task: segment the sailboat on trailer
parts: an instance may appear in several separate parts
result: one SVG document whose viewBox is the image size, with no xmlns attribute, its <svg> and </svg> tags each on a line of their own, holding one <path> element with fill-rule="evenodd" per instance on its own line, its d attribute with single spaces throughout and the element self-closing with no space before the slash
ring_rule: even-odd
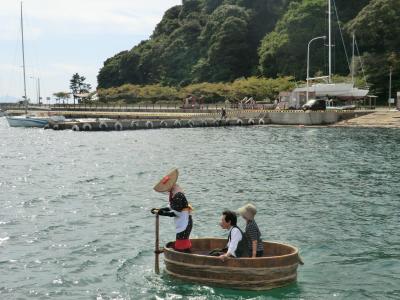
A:
<svg viewBox="0 0 400 300">
<path fill-rule="evenodd" d="M 22 1 L 21 4 L 21 26 L 22 48 L 23 70 L 24 93 L 25 115 L 19 116 L 5 116 L 8 122 L 10 127 L 34 127 L 43 128 L 48 124 L 49 120 L 47 117 L 40 117 L 32 116 L 28 115 L 28 105 L 26 89 L 26 81 L 25 60 L 24 41 L 23 20 Z"/>
<path fill-rule="evenodd" d="M 329 29 L 328 37 L 329 57 L 329 71 L 328 76 L 324 76 L 316 78 L 307 78 L 307 80 L 323 79 L 327 79 L 328 83 L 319 83 L 311 85 L 308 90 L 310 92 L 314 92 L 316 97 L 322 97 L 329 96 L 327 97 L 356 98 L 364 98 L 369 93 L 369 89 L 360 89 L 355 87 L 354 83 L 333 83 L 332 80 L 332 30 L 331 17 L 332 11 L 331 0 L 328 0 L 328 9 L 329 19 L 328 23 Z M 353 51 L 353 57 L 354 55 L 354 49 Z M 354 71 L 352 69 L 352 74 Z"/>
</svg>

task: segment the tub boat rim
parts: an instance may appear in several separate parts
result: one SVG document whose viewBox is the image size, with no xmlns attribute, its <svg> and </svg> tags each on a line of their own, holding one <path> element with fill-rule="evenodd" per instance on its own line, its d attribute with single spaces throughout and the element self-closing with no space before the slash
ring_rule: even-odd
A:
<svg viewBox="0 0 400 300">
<path fill-rule="evenodd" d="M 266 256 L 253 258 L 251 257 L 247 257 L 233 258 L 242 261 L 263 261 L 274 260 L 293 256 L 295 255 L 299 255 L 299 249 L 296 247 L 289 244 L 275 241 L 263 241 L 263 243 L 272 244 L 283 246 L 293 250 L 293 252 L 287 254 L 272 256 Z M 212 260 L 221 260 L 216 256 L 212 256 L 203 254 L 189 253 L 182 252 L 174 250 L 174 249 L 166 246 L 173 242 L 168 242 L 164 248 L 164 252 L 172 252 L 183 256 L 184 257 L 206 257 Z M 225 241 L 228 239 L 224 238 L 204 237 L 206 238 L 194 238 L 189 240 L 218 240 Z"/>
</svg>

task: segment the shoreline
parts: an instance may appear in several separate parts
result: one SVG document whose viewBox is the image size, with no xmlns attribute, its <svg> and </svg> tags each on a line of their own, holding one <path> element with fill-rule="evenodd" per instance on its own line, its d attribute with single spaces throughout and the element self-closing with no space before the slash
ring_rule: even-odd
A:
<svg viewBox="0 0 400 300">
<path fill-rule="evenodd" d="M 254 125 L 279 126 L 307 127 L 358 128 L 400 128 L 400 111 L 390 110 L 318 111 L 294 111 L 284 110 L 280 111 L 272 110 L 227 110 L 226 118 L 222 119 L 219 111 L 210 112 L 192 111 L 191 112 L 185 111 L 164 112 L 158 111 L 146 112 L 86 111 L 59 111 L 41 112 L 34 112 L 37 116 L 44 117 L 50 117 L 56 115 L 62 115 L 70 120 L 63 122 L 50 122 L 49 128 L 58 130 L 63 129 L 70 129 L 75 125 L 79 126 L 85 124 L 90 124 L 90 128 L 96 130 L 108 130 L 145 129 L 191 127 L 208 127 Z M 23 114 L 23 110 L 13 110 L 7 112 L 11 115 L 18 115 Z M 117 123 L 123 124 L 122 129 L 115 129 Z M 107 126 L 100 126 L 106 122 Z"/>
</svg>

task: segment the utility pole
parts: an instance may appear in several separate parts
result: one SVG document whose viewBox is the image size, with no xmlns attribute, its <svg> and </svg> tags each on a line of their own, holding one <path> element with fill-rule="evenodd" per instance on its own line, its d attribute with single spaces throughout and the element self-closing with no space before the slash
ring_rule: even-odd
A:
<svg viewBox="0 0 400 300">
<path fill-rule="evenodd" d="M 389 90 L 388 99 L 389 111 L 391 108 L 391 98 L 392 82 L 392 66 L 390 67 L 389 82 Z"/>
<path fill-rule="evenodd" d="M 38 90 L 38 103 L 40 107 L 41 104 L 41 100 L 40 85 L 40 79 L 38 76 L 37 80 Z"/>
<path fill-rule="evenodd" d="M 355 34 L 353 31 L 352 37 L 353 37 L 352 51 L 352 55 L 351 70 L 352 68 L 351 72 L 353 86 L 355 83 L 354 77 L 355 69 L 355 58 L 354 60 L 355 52 Z"/>
</svg>

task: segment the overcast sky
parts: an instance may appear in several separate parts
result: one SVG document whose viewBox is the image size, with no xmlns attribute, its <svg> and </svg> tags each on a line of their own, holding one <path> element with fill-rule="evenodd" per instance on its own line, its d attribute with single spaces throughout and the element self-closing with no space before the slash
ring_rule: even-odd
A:
<svg viewBox="0 0 400 300">
<path fill-rule="evenodd" d="M 87 78 L 87 82 L 95 88 L 97 84 L 96 77 L 100 68 L 106 59 L 121 51 L 130 49 L 144 39 L 148 39 L 156 25 L 161 19 L 165 11 L 172 6 L 181 4 L 181 0 L 23 0 L 25 47 L 25 55 L 27 79 L 27 90 L 29 98 L 36 100 L 35 78 L 40 78 L 41 92 L 43 97 L 51 96 L 55 92 L 68 91 L 70 78 L 77 72 Z M 9 96 L 21 97 L 23 93 L 22 60 L 20 22 L 20 0 L 0 0 L 0 97 Z"/>
</svg>

